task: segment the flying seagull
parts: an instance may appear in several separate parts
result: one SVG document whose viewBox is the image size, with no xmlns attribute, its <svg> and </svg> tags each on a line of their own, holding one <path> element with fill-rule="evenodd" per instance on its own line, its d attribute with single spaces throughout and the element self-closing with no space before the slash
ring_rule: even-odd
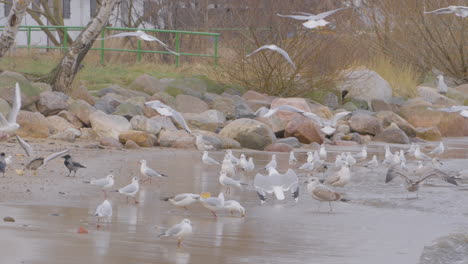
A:
<svg viewBox="0 0 468 264">
<path fill-rule="evenodd" d="M 26 169 L 31 170 L 37 170 L 44 166 L 46 163 L 56 158 L 61 156 L 69 151 L 68 149 L 62 151 L 54 153 L 50 155 L 45 158 L 39 157 L 40 158 L 36 158 L 31 161 L 26 165 Z"/>
<path fill-rule="evenodd" d="M 278 52 L 279 53 L 286 59 L 288 63 L 292 65 L 295 70 L 297 68 L 289 56 L 287 52 L 275 45 L 265 45 L 255 50 L 251 53 L 245 56 L 248 57 L 258 52 L 259 51 L 267 49 Z"/>
<path fill-rule="evenodd" d="M 33 150 L 31 146 L 25 141 L 20 137 L 17 134 L 16 137 L 20 145 L 23 149 L 28 157 L 32 156 L 33 154 Z"/>
<path fill-rule="evenodd" d="M 276 14 L 281 17 L 285 17 L 303 21 L 307 20 L 307 21 L 303 23 L 303 26 L 307 28 L 312 29 L 320 26 L 324 26 L 328 24 L 329 22 L 323 19 L 341 10 L 347 9 L 349 7 L 344 7 L 346 8 L 340 8 L 315 15 L 309 13 L 297 12 L 293 12 L 301 15 L 286 15 Z"/>
<path fill-rule="evenodd" d="M 453 14 L 451 13 L 455 14 L 455 15 L 463 18 L 468 17 L 468 7 L 464 6 L 449 6 L 447 7 L 438 9 L 428 12 L 423 12 L 426 14 Z"/>
<path fill-rule="evenodd" d="M 150 101 L 145 103 L 145 106 L 147 106 L 157 111 L 161 115 L 169 117 L 178 124 L 186 131 L 190 134 L 192 134 L 192 131 L 191 131 L 181 113 L 180 113 L 169 106 L 164 104 L 158 100 L 153 100 L 155 101 Z"/>
<path fill-rule="evenodd" d="M 285 200 L 284 191 L 292 190 L 293 195 L 293 199 L 297 202 L 299 194 L 298 178 L 296 174 L 292 169 L 288 169 L 288 170 L 285 174 L 281 174 L 273 168 L 269 167 L 268 170 L 269 174 L 265 176 L 259 173 L 255 176 L 254 181 L 254 185 L 256 189 L 262 204 L 266 201 L 266 193 L 274 193 L 278 200 Z"/>
<path fill-rule="evenodd" d="M 153 36 L 149 35 L 144 32 L 140 30 L 138 30 L 134 32 L 125 32 L 112 35 L 105 38 L 104 39 L 114 38 L 129 37 L 136 37 L 142 40 L 151 42 L 155 41 L 162 45 L 164 48 L 170 52 L 175 55 L 180 56 L 180 54 L 169 49 L 169 46 L 157 38 Z M 101 40 L 103 39 L 98 39 Z"/>
<path fill-rule="evenodd" d="M 19 112 L 21 108 L 21 94 L 20 87 L 18 83 L 16 83 L 15 90 L 12 107 L 8 116 L 8 121 L 0 112 L 0 131 L 4 132 L 9 133 L 15 132 L 20 126 L 17 122 L 17 117 Z"/>
<path fill-rule="evenodd" d="M 185 238 L 184 237 L 192 234 L 192 227 L 191 222 L 189 219 L 185 219 L 180 222 L 180 223 L 173 226 L 163 233 L 158 236 L 159 237 L 177 237 L 178 241 L 178 245 L 177 243 L 178 248 L 180 248 L 182 244 L 182 238 Z"/>
<path fill-rule="evenodd" d="M 428 108 L 429 110 L 447 112 L 452 113 L 459 112 L 460 115 L 464 117 L 468 118 L 468 106 L 453 106 L 449 107 L 436 109 L 429 107 Z"/>
</svg>

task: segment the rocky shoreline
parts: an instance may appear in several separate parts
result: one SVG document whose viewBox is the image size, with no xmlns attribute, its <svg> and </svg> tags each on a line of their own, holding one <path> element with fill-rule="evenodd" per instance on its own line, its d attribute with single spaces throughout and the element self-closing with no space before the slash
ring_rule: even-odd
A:
<svg viewBox="0 0 468 264">
<path fill-rule="evenodd" d="M 361 82 L 348 83 L 346 89 L 350 91 L 341 105 L 336 95 L 328 93 L 325 105 L 305 98 L 280 98 L 252 91 L 243 92 L 230 88 L 221 90 L 213 88 L 213 82 L 203 78 L 163 79 L 159 80 L 147 75 L 139 76 L 127 89 L 114 85 L 92 93 L 83 87 L 70 96 L 52 91 L 50 85 L 39 83 L 32 83 L 19 73 L 3 72 L 0 76 L 0 111 L 5 115 L 9 112 L 13 94 L 14 83 L 19 82 L 21 86 L 23 106 L 17 119 L 21 127 L 16 133 L 23 138 L 46 138 L 71 142 L 78 140 L 99 142 L 101 146 L 133 149 L 143 147 L 197 148 L 196 137 L 178 128 L 169 117 L 161 116 L 154 110 L 144 105 L 146 101 L 158 100 L 181 112 L 192 130 L 203 135 L 203 139 L 218 149 L 245 148 L 259 150 L 285 152 L 309 144 L 331 144 L 345 146 L 365 144 L 371 141 L 406 144 L 423 140 L 438 141 L 443 137 L 468 136 L 468 119 L 458 114 L 436 111 L 428 109 L 463 104 L 468 90 L 467 84 L 449 90 L 456 95 L 456 100 L 437 93 L 436 89 L 420 86 L 418 98 L 408 99 L 391 97 L 391 89 L 380 76 L 374 87 L 363 87 Z M 296 113 L 280 111 L 269 117 L 255 117 L 253 113 L 261 107 L 274 108 L 283 105 L 289 105 L 327 119 L 333 118 L 333 114 L 347 110 L 353 112 L 338 123 L 336 132 L 327 138 L 316 122 Z M 1 138 L 6 139 L 9 135 L 3 134 Z"/>
</svg>

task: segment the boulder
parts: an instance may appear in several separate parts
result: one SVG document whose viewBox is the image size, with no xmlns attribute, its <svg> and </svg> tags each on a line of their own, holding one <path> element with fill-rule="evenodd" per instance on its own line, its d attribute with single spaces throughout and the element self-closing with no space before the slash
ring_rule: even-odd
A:
<svg viewBox="0 0 468 264">
<path fill-rule="evenodd" d="M 2 113 L 5 118 L 8 118 L 8 115 L 11 109 L 11 108 L 8 102 L 5 100 L 1 98 L 0 99 L 0 113 Z"/>
<path fill-rule="evenodd" d="M 256 117 L 255 120 L 259 121 L 267 125 L 272 129 L 275 134 L 279 132 L 284 131 L 287 123 L 278 117 L 278 115 L 271 115 L 273 116 L 265 117 Z"/>
<path fill-rule="evenodd" d="M 59 112 L 57 116 L 61 117 L 68 121 L 70 123 L 76 128 L 80 128 L 83 127 L 83 123 L 72 113 L 68 111 L 64 110 L 60 112 Z"/>
<path fill-rule="evenodd" d="M 48 91 L 52 91 L 52 86 L 50 84 L 46 83 L 38 82 L 33 83 L 31 84 L 36 88 L 40 90 L 40 94 L 41 93 Z"/>
<path fill-rule="evenodd" d="M 54 134 L 66 131 L 68 129 L 75 128 L 72 124 L 65 119 L 59 116 L 50 116 L 46 118 L 50 133 L 53 134 Z"/>
<path fill-rule="evenodd" d="M 354 141 L 349 141 L 336 139 L 332 141 L 334 142 L 333 143 L 337 146 L 356 146 L 360 144 Z"/>
<path fill-rule="evenodd" d="M 108 93 L 102 97 L 98 100 L 96 102 L 94 105 L 95 108 L 104 112 L 107 114 L 111 114 L 115 112 L 116 107 L 118 106 L 125 101 L 125 97 L 122 96 L 118 94 L 112 93 Z"/>
<path fill-rule="evenodd" d="M 388 103 L 382 100 L 377 99 L 373 99 L 371 102 L 372 110 L 375 112 L 385 111 L 398 112 L 399 110 L 398 106 L 394 104 Z"/>
<path fill-rule="evenodd" d="M 150 118 L 150 119 L 156 122 L 156 124 L 160 126 L 162 128 L 160 129 L 169 130 L 177 130 L 177 128 L 169 117 L 163 116 L 157 116 Z"/>
<path fill-rule="evenodd" d="M 112 114 L 122 116 L 129 120 L 134 116 L 141 115 L 143 115 L 143 108 L 142 106 L 127 102 L 121 104 L 116 107 L 114 113 Z"/>
<path fill-rule="evenodd" d="M 376 118 L 378 118 L 382 123 L 383 128 L 385 128 L 389 126 L 393 123 L 394 123 L 401 129 L 405 132 L 408 137 L 415 137 L 416 135 L 415 128 L 407 121 L 398 115 L 393 112 L 387 111 L 382 111 L 375 114 Z"/>
<path fill-rule="evenodd" d="M 335 133 L 340 133 L 346 135 L 344 134 L 349 134 L 351 131 L 351 129 L 349 125 L 347 125 L 341 124 L 343 125 L 338 125 Z"/>
<path fill-rule="evenodd" d="M 118 139 L 120 133 L 127 131 L 131 129 L 131 125 L 129 121 L 125 118 L 121 116 L 113 115 L 108 115 L 103 112 L 98 110 L 89 115 L 89 119 L 92 127 L 100 137 L 110 137 Z"/>
<path fill-rule="evenodd" d="M 462 94 L 468 95 L 468 83 L 464 84 L 463 84 L 453 88 L 453 89 L 458 91 L 459 92 L 464 93 Z"/>
<path fill-rule="evenodd" d="M 203 141 L 210 145 L 214 146 L 214 150 L 218 150 L 223 148 L 223 141 L 219 135 L 213 132 L 201 130 L 194 130 L 194 133 L 198 133 L 202 135 L 202 137 Z"/>
<path fill-rule="evenodd" d="M 358 110 L 358 108 L 354 103 L 350 102 L 346 102 L 342 107 L 347 111 L 351 111 L 352 112 Z"/>
<path fill-rule="evenodd" d="M 271 104 L 270 102 L 257 100 L 249 100 L 245 102 L 254 112 L 258 110 L 259 108 L 264 107 L 269 108 Z"/>
<path fill-rule="evenodd" d="M 326 106 L 322 105 L 318 103 L 309 103 L 310 108 L 312 113 L 316 114 L 317 115 L 322 118 L 328 119 L 332 119 L 333 118 L 333 114 L 331 110 Z"/>
<path fill-rule="evenodd" d="M 419 138 L 430 141 L 440 141 L 442 140 L 442 136 L 441 133 L 437 127 L 421 128 L 421 127 L 415 129 L 416 135 Z"/>
<path fill-rule="evenodd" d="M 329 107 L 329 108 L 334 109 L 338 108 L 340 104 L 339 105 L 339 101 L 338 96 L 333 93 L 329 92 L 328 92 L 325 97 L 324 100 L 324 104 Z"/>
<path fill-rule="evenodd" d="M 449 98 L 443 95 L 438 93 L 437 90 L 429 87 L 420 86 L 416 89 L 418 90 L 419 97 L 435 105 L 446 107 L 456 105 L 458 105 L 456 101 Z"/>
<path fill-rule="evenodd" d="M 97 95 L 102 98 L 104 96 L 109 93 L 116 94 L 121 96 L 125 98 L 129 98 L 138 96 L 142 96 L 149 99 L 149 95 L 147 93 L 123 88 L 118 85 L 112 85 L 110 86 L 102 89 L 98 91 Z"/>
<path fill-rule="evenodd" d="M 94 129 L 90 128 L 83 128 L 85 127 L 79 129 L 79 130 L 81 133 L 80 139 L 82 140 L 89 141 L 97 141 L 99 138 L 99 136 Z"/>
<path fill-rule="evenodd" d="M 138 92 L 143 92 L 149 95 L 152 95 L 158 92 L 163 92 L 167 86 L 167 83 L 162 82 L 155 78 L 151 76 L 144 74 L 135 79 L 132 83 L 128 88 L 131 90 L 140 91 Z"/>
<path fill-rule="evenodd" d="M 109 147 L 122 148 L 123 146 L 117 139 L 109 137 L 104 137 L 100 139 L 100 145 Z"/>
<path fill-rule="evenodd" d="M 278 143 L 286 144 L 292 147 L 293 148 L 300 148 L 302 145 L 296 137 L 288 137 L 286 138 L 278 139 L 277 142 Z"/>
<path fill-rule="evenodd" d="M 181 78 L 173 81 L 169 83 L 168 88 L 176 89 L 181 91 L 182 95 L 183 94 L 194 96 L 199 98 L 203 98 L 203 94 L 208 91 L 207 90 L 207 85 L 205 81 L 198 78 Z"/>
<path fill-rule="evenodd" d="M 401 144 L 409 144 L 410 142 L 408 137 L 405 132 L 398 127 L 395 123 L 391 123 L 391 125 L 389 126 L 381 132 L 377 134 L 374 138 L 374 141 L 378 141 L 390 143 Z"/>
<path fill-rule="evenodd" d="M 218 94 L 210 93 L 209 94 L 208 92 L 203 94 L 202 100 L 208 104 L 210 104 L 216 99 L 222 97 L 222 96 Z"/>
<path fill-rule="evenodd" d="M 90 115 L 98 110 L 95 109 L 95 108 L 86 102 L 82 100 L 77 100 L 70 104 L 68 110 L 68 111 L 76 116 L 81 122 L 87 126 L 91 125 L 90 124 Z"/>
<path fill-rule="evenodd" d="M 0 74 L 0 98 L 4 99 L 11 105 L 13 104 L 13 100 L 15 91 L 15 85 L 18 81 L 21 91 L 22 109 L 25 109 L 34 104 L 38 101 L 41 90 L 35 86 L 32 85 L 24 76 L 19 73 L 7 71 L 5 71 Z"/>
<path fill-rule="evenodd" d="M 409 100 L 401 104 L 401 107 L 405 107 L 405 108 L 421 106 L 429 107 L 433 104 L 421 98 L 414 98 Z M 400 110 L 401 112 L 401 109 Z"/>
<path fill-rule="evenodd" d="M 311 109 L 309 104 L 306 99 L 302 98 L 277 98 L 273 100 L 271 104 L 271 108 L 274 108 L 283 105 L 289 105 L 299 109 L 307 112 L 311 112 Z M 279 111 L 275 114 L 286 123 L 287 123 L 297 116 L 300 116 L 300 114 L 295 113 L 287 111 Z"/>
<path fill-rule="evenodd" d="M 239 142 L 242 147 L 252 149 L 263 150 L 266 146 L 276 142 L 276 138 L 271 128 L 264 124 L 258 121 L 250 119 L 242 118 L 233 121 L 223 128 L 220 133 L 220 136 L 227 137 L 235 140 Z"/>
<path fill-rule="evenodd" d="M 352 70 L 345 74 L 346 80 L 340 85 L 338 90 L 343 91 L 348 91 L 347 97 L 359 99 L 366 101 L 369 106 L 372 99 L 379 99 L 384 101 L 392 97 L 392 89 L 389 83 L 385 80 L 377 73 L 368 69 L 363 69 L 361 70 Z"/>
<path fill-rule="evenodd" d="M 235 117 L 236 119 L 241 118 L 252 118 L 254 113 L 251 108 L 247 105 L 244 99 L 238 95 L 233 95 L 225 93 L 222 94 L 222 95 L 233 100 L 235 104 Z"/>
<path fill-rule="evenodd" d="M 140 147 L 137 143 L 131 140 L 127 140 L 125 144 L 125 148 L 128 149 L 139 149 Z"/>
<path fill-rule="evenodd" d="M 40 113 L 36 112 L 20 111 L 17 118 L 17 123 L 21 126 L 16 132 L 17 135 L 24 138 L 47 138 L 50 134 L 49 129 L 48 122 L 45 116 Z"/>
<path fill-rule="evenodd" d="M 176 108 L 176 98 L 172 96 L 165 92 L 158 92 L 154 94 L 146 101 L 151 101 L 158 100 L 167 105 L 173 108 Z"/>
<path fill-rule="evenodd" d="M 225 115 L 226 119 L 231 120 L 236 118 L 236 105 L 233 99 L 226 97 L 221 97 L 213 100 L 210 106 L 213 109 L 217 110 L 221 112 Z"/>
<path fill-rule="evenodd" d="M 79 85 L 79 86 L 72 90 L 70 96 L 75 99 L 80 99 L 85 101 L 91 105 L 93 105 L 95 104 L 95 100 L 93 96 L 90 93 L 86 86 L 82 85 Z"/>
<path fill-rule="evenodd" d="M 361 134 L 366 134 L 375 135 L 381 132 L 382 128 L 382 126 L 380 120 L 373 116 L 367 114 L 355 113 L 354 113 L 349 122 L 351 130 Z"/>
<path fill-rule="evenodd" d="M 216 110 L 212 109 L 199 114 L 191 113 L 186 113 L 182 115 L 191 128 L 204 130 L 214 132 L 223 127 L 226 119 L 223 113 Z"/>
<path fill-rule="evenodd" d="M 259 93 L 251 90 L 250 90 L 243 94 L 242 98 L 247 101 L 252 100 L 263 101 L 267 102 L 271 104 L 272 100 L 273 99 L 266 94 Z"/>
<path fill-rule="evenodd" d="M 201 113 L 205 111 L 209 110 L 208 104 L 196 97 L 187 95 L 180 94 L 179 96 L 178 94 L 175 100 L 177 110 L 182 113 Z"/>
<path fill-rule="evenodd" d="M 344 101 L 345 105 L 344 106 L 345 110 L 347 105 L 352 108 L 355 107 L 356 107 L 355 111 L 356 110 L 360 109 L 363 110 L 369 110 L 369 105 L 371 104 L 364 100 L 350 97 L 347 97 Z M 354 110 L 350 110 L 346 109 L 349 111 L 354 111 Z M 351 103 L 353 104 L 348 104 Z"/>
<path fill-rule="evenodd" d="M 75 142 L 77 135 L 75 131 L 71 130 L 67 130 L 65 131 L 59 132 L 48 137 L 49 139 L 66 141 L 67 142 Z M 72 129 L 74 129 L 73 127 Z"/>
<path fill-rule="evenodd" d="M 119 139 L 120 143 L 124 144 L 129 140 L 131 140 L 135 142 L 138 146 L 143 147 L 153 147 L 157 141 L 156 137 L 152 134 L 143 131 L 129 130 L 130 131 L 125 131 L 119 134 Z"/>
<path fill-rule="evenodd" d="M 161 128 L 162 128 L 160 122 L 159 124 L 157 120 L 147 118 L 141 115 L 136 115 L 130 120 L 131 126 L 132 124 L 132 129 L 135 130 L 147 132 L 156 135 L 160 132 Z"/>
<path fill-rule="evenodd" d="M 225 137 L 220 137 L 220 138 L 222 141 L 222 148 L 225 149 L 240 149 L 242 148 L 241 144 L 237 141 L 233 139 Z"/>
<path fill-rule="evenodd" d="M 163 147 L 182 148 L 196 148 L 195 141 L 195 137 L 187 133 L 186 131 L 182 130 L 173 131 L 171 130 L 161 130 L 158 140 L 159 141 L 159 145 Z"/>
<path fill-rule="evenodd" d="M 271 144 L 265 147 L 264 151 L 275 152 L 289 152 L 293 150 L 293 149 L 290 145 L 283 143 L 273 143 L 275 144 Z"/>
<path fill-rule="evenodd" d="M 38 104 L 37 102 L 37 107 L 39 111 L 40 112 L 44 115 L 46 116 L 55 115 L 59 113 L 60 111 L 69 109 L 68 108 L 68 104 L 67 102 L 69 97 L 63 93 L 59 92 L 45 92 L 40 94 Z"/>
<path fill-rule="evenodd" d="M 286 124 L 284 137 L 296 137 L 301 143 L 305 144 L 309 144 L 315 142 L 319 144 L 323 143 L 325 137 L 323 133 L 320 129 L 320 126 L 314 121 L 300 115 L 298 115 Z"/>
</svg>

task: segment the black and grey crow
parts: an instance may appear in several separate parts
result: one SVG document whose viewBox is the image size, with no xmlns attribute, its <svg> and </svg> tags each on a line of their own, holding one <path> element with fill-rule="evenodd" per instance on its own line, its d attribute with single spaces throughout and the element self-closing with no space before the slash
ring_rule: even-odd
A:
<svg viewBox="0 0 468 264">
<path fill-rule="evenodd" d="M 0 172 L 3 173 L 3 177 L 5 177 L 6 163 L 5 158 L 5 154 L 3 151 L 0 155 Z"/>
<path fill-rule="evenodd" d="M 73 161 L 71 156 L 67 154 L 67 155 L 61 157 L 65 159 L 64 163 L 67 168 L 68 168 L 69 172 L 70 173 L 66 176 L 70 176 L 71 173 L 74 172 L 74 176 L 76 175 L 76 171 L 80 168 L 86 168 L 86 167 L 77 162 Z"/>
</svg>

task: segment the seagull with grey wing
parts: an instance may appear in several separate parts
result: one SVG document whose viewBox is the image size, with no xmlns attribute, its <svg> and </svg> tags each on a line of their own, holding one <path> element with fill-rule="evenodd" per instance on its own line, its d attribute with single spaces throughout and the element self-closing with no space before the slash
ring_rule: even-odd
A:
<svg viewBox="0 0 468 264">
<path fill-rule="evenodd" d="M 20 87 L 18 83 L 16 83 L 15 88 L 12 107 L 9 114 L 7 120 L 0 112 L 0 131 L 8 133 L 12 133 L 16 131 L 20 126 L 17 122 L 17 117 L 21 108 L 21 92 Z"/>
<path fill-rule="evenodd" d="M 331 203 L 333 201 L 341 201 L 346 202 L 349 200 L 344 199 L 341 194 L 332 190 L 328 187 L 322 184 L 321 184 L 319 179 L 315 177 L 311 177 L 307 182 L 306 180 L 307 186 L 307 190 L 311 197 L 321 202 L 329 202 L 330 212 L 334 210 L 333 209 Z"/>
<path fill-rule="evenodd" d="M 268 175 L 263 175 L 259 173 L 255 176 L 254 181 L 254 186 L 261 201 L 261 204 L 265 203 L 266 199 L 266 194 L 269 193 L 269 194 L 274 193 L 278 200 L 284 200 L 285 198 L 284 192 L 291 190 L 293 195 L 293 199 L 297 202 L 299 194 L 298 178 L 294 170 L 290 169 L 284 174 L 280 174 L 277 170 L 271 167 L 268 170 Z"/>
<path fill-rule="evenodd" d="M 442 8 L 427 12 L 424 12 L 424 14 L 438 14 L 436 15 L 445 14 L 455 14 L 455 15 L 463 18 L 468 17 L 468 7 L 466 6 L 447 6 L 449 7 Z"/>
<path fill-rule="evenodd" d="M 116 38 L 129 37 L 136 37 L 142 40 L 146 41 L 151 42 L 155 41 L 162 45 L 163 47 L 171 53 L 175 55 L 180 56 L 180 54 L 169 49 L 169 46 L 157 38 L 153 36 L 149 35 L 142 31 L 138 30 L 134 32 L 124 32 L 112 35 L 107 37 L 102 39 L 105 39 Z M 103 40 L 101 39 L 99 39 L 99 40 Z"/>
<path fill-rule="evenodd" d="M 424 176 L 416 180 L 412 180 L 408 174 L 408 173 L 401 170 L 394 166 L 388 169 L 386 176 L 385 183 L 391 182 L 394 178 L 398 177 L 402 178 L 405 182 L 407 191 L 410 192 L 417 192 L 419 189 L 421 183 L 431 178 L 439 178 L 449 183 L 454 185 L 458 185 L 454 177 L 451 176 L 437 169 L 430 170 L 425 172 Z M 418 192 L 417 195 L 418 197 Z"/>
<path fill-rule="evenodd" d="M 145 103 L 145 106 L 147 106 L 155 110 L 160 114 L 164 116 L 170 117 L 172 120 L 178 124 L 186 131 L 190 134 L 192 134 L 192 133 L 181 113 L 180 113 L 169 106 L 164 104 L 158 100 L 153 100 L 155 101 L 150 101 Z"/>
<path fill-rule="evenodd" d="M 286 15 L 276 14 L 281 17 L 291 18 L 297 20 L 307 21 L 303 23 L 303 26 L 307 28 L 311 29 L 322 26 L 325 26 L 330 23 L 323 18 L 325 18 L 337 12 L 349 8 L 347 7 L 343 8 L 340 8 L 315 15 L 310 13 L 298 12 L 294 12 L 300 14 L 298 15 Z"/>
<path fill-rule="evenodd" d="M 429 110 L 446 112 L 451 113 L 459 112 L 460 115 L 466 118 L 468 118 L 468 106 L 452 106 L 450 107 L 435 109 L 431 107 L 428 107 Z"/>
<path fill-rule="evenodd" d="M 145 160 L 141 160 L 139 161 L 140 167 L 140 173 L 147 178 L 147 179 L 144 181 L 149 180 L 151 184 L 151 177 L 158 178 L 168 177 L 167 175 L 160 173 L 151 168 L 147 166 L 147 161 Z"/>
<path fill-rule="evenodd" d="M 112 206 L 110 202 L 106 199 L 97 207 L 94 216 L 98 217 L 97 218 L 97 226 L 99 229 L 99 222 L 100 218 L 107 218 L 109 221 L 112 216 Z"/>
<path fill-rule="evenodd" d="M 138 193 L 139 189 L 139 178 L 137 177 L 133 177 L 131 183 L 115 191 L 116 192 L 123 194 L 127 196 L 127 204 L 128 202 L 128 197 L 132 197 L 134 200 L 135 204 L 137 204 L 139 203 L 135 196 Z"/>
<path fill-rule="evenodd" d="M 202 197 L 198 194 L 188 193 L 184 193 L 169 197 L 161 198 L 161 200 L 166 201 L 168 201 L 174 205 L 178 207 L 181 207 L 187 210 L 188 210 L 187 206 L 189 206 L 199 201 L 200 197 Z"/>
<path fill-rule="evenodd" d="M 36 171 L 41 168 L 45 165 L 50 161 L 56 158 L 61 156 L 69 151 L 68 149 L 62 151 L 54 153 L 50 155 L 45 158 L 41 157 L 36 158 L 32 160 L 26 165 L 26 169 Z"/>
<path fill-rule="evenodd" d="M 187 236 L 192 234 L 192 227 L 191 222 L 189 219 L 185 219 L 180 222 L 180 223 L 173 226 L 157 237 L 175 237 L 179 240 L 177 245 L 179 249 L 180 248 L 182 244 L 182 239 Z"/>
<path fill-rule="evenodd" d="M 200 198 L 199 199 L 203 206 L 208 209 L 212 213 L 214 217 L 218 217 L 217 216 L 216 212 L 224 209 L 224 205 L 225 199 L 223 192 L 219 193 L 218 197 L 212 197 L 210 193 L 202 193 Z"/>
<path fill-rule="evenodd" d="M 288 63 L 292 65 L 295 70 L 296 68 L 296 67 L 292 60 L 287 52 L 276 45 L 264 45 L 245 56 L 248 57 L 262 50 L 268 49 L 279 53 L 285 58 Z"/>
<path fill-rule="evenodd" d="M 91 179 L 91 181 L 86 181 L 83 183 L 87 183 L 92 185 L 101 187 L 105 195 L 106 200 L 107 198 L 107 194 L 106 190 L 112 188 L 115 182 L 114 179 L 114 175 L 110 174 L 105 177 L 106 178 L 96 179 Z"/>
</svg>

